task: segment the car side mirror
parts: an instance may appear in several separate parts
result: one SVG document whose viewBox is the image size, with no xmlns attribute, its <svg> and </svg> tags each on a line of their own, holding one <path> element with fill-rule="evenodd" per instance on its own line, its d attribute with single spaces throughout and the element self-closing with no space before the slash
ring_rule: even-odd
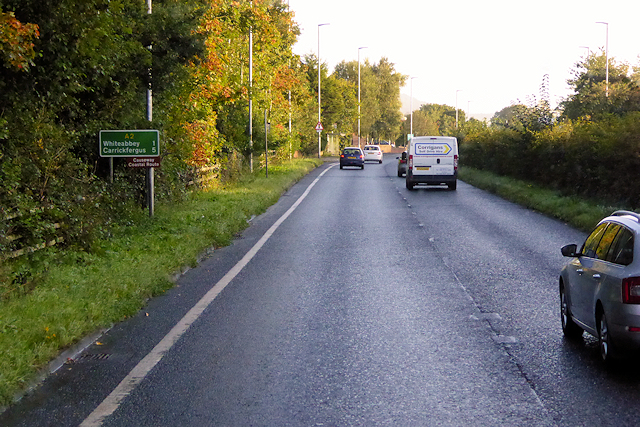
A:
<svg viewBox="0 0 640 427">
<path fill-rule="evenodd" d="M 575 257 L 581 255 L 577 253 L 577 245 L 575 244 L 570 244 L 561 248 L 561 252 L 563 256 L 568 257 Z"/>
</svg>

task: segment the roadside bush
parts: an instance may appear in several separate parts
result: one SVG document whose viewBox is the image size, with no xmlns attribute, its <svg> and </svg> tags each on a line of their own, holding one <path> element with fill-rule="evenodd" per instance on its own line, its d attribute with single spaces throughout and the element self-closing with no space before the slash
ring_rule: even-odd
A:
<svg viewBox="0 0 640 427">
<path fill-rule="evenodd" d="M 461 162 L 468 166 L 538 183 L 546 187 L 559 190 L 566 194 L 572 194 L 595 198 L 602 198 L 613 203 L 637 207 L 640 203 L 640 182 L 635 178 L 640 171 L 640 113 L 634 112 L 621 117 L 610 116 L 596 122 L 566 120 L 546 129 L 536 132 L 517 131 L 510 129 L 489 127 L 485 132 L 477 134 L 472 140 L 468 138 L 461 144 Z"/>
</svg>

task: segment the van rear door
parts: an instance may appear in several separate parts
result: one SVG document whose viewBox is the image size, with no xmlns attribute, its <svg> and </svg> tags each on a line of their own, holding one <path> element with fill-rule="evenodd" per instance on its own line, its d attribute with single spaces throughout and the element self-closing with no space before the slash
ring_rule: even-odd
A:
<svg viewBox="0 0 640 427">
<path fill-rule="evenodd" d="M 430 138 L 426 139 L 421 139 L 414 141 L 413 171 L 414 175 L 455 175 L 454 155 L 458 153 L 451 139 Z"/>
</svg>

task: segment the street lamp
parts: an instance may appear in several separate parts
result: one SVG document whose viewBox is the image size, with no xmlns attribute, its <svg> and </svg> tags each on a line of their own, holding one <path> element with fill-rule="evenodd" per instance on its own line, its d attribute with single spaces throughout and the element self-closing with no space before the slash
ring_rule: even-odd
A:
<svg viewBox="0 0 640 427">
<path fill-rule="evenodd" d="M 147 168 L 147 199 L 149 210 L 149 216 L 154 217 L 154 201 L 155 197 L 154 190 L 154 168 L 152 167 Z M 152 122 L 153 112 L 152 83 L 151 84 L 152 71 L 150 67 L 149 72 L 149 84 L 147 90 L 147 121 Z M 152 0 L 147 0 L 147 14 L 152 15 Z M 111 182 L 113 182 L 113 157 L 110 157 Z M 152 44 L 147 47 L 150 51 L 152 48 Z"/>
<path fill-rule="evenodd" d="M 463 91 L 461 90 L 456 90 L 456 108 L 455 106 L 456 112 L 456 122 L 455 126 L 457 130 L 458 127 L 458 92 Z"/>
<path fill-rule="evenodd" d="M 253 28 L 254 27 L 250 26 L 249 39 L 249 140 L 249 149 L 250 153 L 249 156 L 250 170 L 253 174 L 253 128 L 252 124 L 253 110 L 253 95 L 252 91 L 253 73 Z M 251 9 L 253 6 L 253 1 L 251 1 Z"/>
<path fill-rule="evenodd" d="M 587 49 L 587 59 L 590 55 L 590 50 L 589 46 L 579 46 L 579 48 L 582 48 Z"/>
<path fill-rule="evenodd" d="M 318 124 L 322 123 L 321 122 L 321 72 L 320 49 L 320 27 L 322 26 L 329 25 L 329 23 L 324 23 L 322 24 L 318 24 L 318 53 L 317 57 L 318 63 Z M 322 157 L 321 156 L 321 130 L 318 130 L 318 158 Z"/>
<path fill-rule="evenodd" d="M 360 148 L 361 144 L 360 138 L 361 130 L 361 115 L 360 111 L 361 107 L 360 102 L 361 102 L 360 93 L 361 95 L 360 88 L 360 50 L 368 47 L 359 47 L 358 50 L 358 145 Z"/>
<path fill-rule="evenodd" d="M 609 90 L 608 92 L 609 80 L 609 73 L 608 52 L 608 23 L 606 22 L 595 22 L 598 24 L 602 24 L 606 25 L 606 41 L 605 48 L 606 68 L 606 95 L 608 98 Z"/>
<path fill-rule="evenodd" d="M 291 139 L 292 133 L 292 119 L 291 96 L 291 89 L 289 89 L 288 94 L 289 117 L 288 130 L 289 128 L 289 160 L 292 160 L 292 137 Z M 290 13 L 290 7 L 289 0 L 287 2 L 287 12 Z M 291 67 L 291 58 L 289 58 L 289 70 Z M 291 30 L 290 26 L 288 30 Z"/>
<path fill-rule="evenodd" d="M 413 79 L 418 78 L 416 77 L 410 77 L 410 134 L 412 139 L 413 137 L 413 102 L 412 89 L 412 85 Z"/>
</svg>

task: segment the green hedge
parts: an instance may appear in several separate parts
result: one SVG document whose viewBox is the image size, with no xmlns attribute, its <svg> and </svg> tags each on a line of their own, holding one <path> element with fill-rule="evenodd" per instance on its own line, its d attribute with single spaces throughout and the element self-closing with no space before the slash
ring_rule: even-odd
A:
<svg viewBox="0 0 640 427">
<path fill-rule="evenodd" d="M 469 166 L 503 175 L 535 182 L 543 186 L 571 194 L 606 200 L 617 205 L 639 206 L 640 182 L 637 178 L 640 173 L 640 113 L 634 112 L 622 117 L 612 116 L 596 122 L 582 121 L 563 121 L 543 131 L 531 132 L 492 127 L 474 136 L 469 136 L 461 144 L 461 162 Z"/>
</svg>

